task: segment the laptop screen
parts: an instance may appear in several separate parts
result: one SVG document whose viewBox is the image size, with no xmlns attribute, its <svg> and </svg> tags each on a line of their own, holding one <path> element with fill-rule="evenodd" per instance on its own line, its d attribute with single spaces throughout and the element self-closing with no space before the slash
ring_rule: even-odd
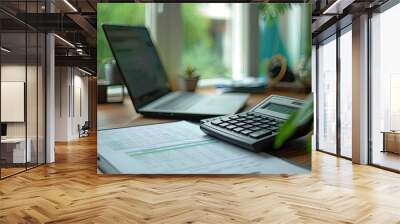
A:
<svg viewBox="0 0 400 224">
<path fill-rule="evenodd" d="M 145 27 L 133 26 L 107 25 L 103 25 L 103 29 L 106 35 L 108 42 L 126 85 L 135 107 L 138 108 L 147 104 L 163 95 L 169 91 L 169 87 L 167 77 L 158 54 L 152 41 L 148 31 Z"/>
</svg>

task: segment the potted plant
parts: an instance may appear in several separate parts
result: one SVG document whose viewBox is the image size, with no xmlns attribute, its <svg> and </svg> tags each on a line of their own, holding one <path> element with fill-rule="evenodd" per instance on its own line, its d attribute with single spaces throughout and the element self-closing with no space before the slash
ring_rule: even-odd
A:
<svg viewBox="0 0 400 224">
<path fill-rule="evenodd" d="M 183 77 L 184 87 L 186 91 L 194 92 L 196 90 L 197 84 L 199 80 L 200 76 L 196 73 L 196 69 L 195 68 L 191 66 L 187 66 L 187 67 L 184 72 Z"/>
</svg>

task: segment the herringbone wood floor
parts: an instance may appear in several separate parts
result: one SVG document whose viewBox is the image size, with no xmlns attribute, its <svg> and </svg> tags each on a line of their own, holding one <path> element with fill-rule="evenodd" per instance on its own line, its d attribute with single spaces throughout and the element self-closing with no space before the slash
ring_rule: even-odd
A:
<svg viewBox="0 0 400 224">
<path fill-rule="evenodd" d="M 96 139 L 91 137 L 80 141 L 57 145 L 57 163 L 43 166 L 4 180 L 0 182 L 0 223 L 178 223 L 400 223 L 400 175 L 375 168 L 366 166 L 352 165 L 351 162 L 318 152 L 313 153 L 313 171 L 311 175 L 285 177 L 281 176 L 113 176 L 96 175 Z"/>
</svg>

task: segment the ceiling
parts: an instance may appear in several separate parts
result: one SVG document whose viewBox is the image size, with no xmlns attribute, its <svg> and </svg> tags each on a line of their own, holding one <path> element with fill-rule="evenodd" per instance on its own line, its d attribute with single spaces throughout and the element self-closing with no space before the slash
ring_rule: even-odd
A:
<svg viewBox="0 0 400 224">
<path fill-rule="evenodd" d="M 47 0 L 47 6 L 45 0 L 1 0 L 0 5 L 0 24 L 2 32 L 2 45 L 13 51 L 7 53 L 7 57 L 14 60 L 14 61 L 24 59 L 26 54 L 28 59 L 38 50 L 33 44 L 29 43 L 32 35 L 27 35 L 28 44 L 25 51 L 25 32 L 41 33 L 46 32 L 54 32 L 57 36 L 55 40 L 56 65 L 71 65 L 84 67 L 91 71 L 96 71 L 96 4 L 100 1 L 94 0 Z"/>
<path fill-rule="evenodd" d="M 2 32 L 2 45 L 12 49 L 16 58 L 21 57 L 26 54 L 25 49 L 25 31 L 34 32 L 55 32 L 60 38 L 55 38 L 56 52 L 56 65 L 69 65 L 84 66 L 93 71 L 96 71 L 96 4 L 100 2 L 134 2 L 132 1 L 110 0 L 47 0 L 47 5 L 45 0 L 0 0 L 0 24 Z M 351 17 L 366 10 L 376 8 L 388 0 L 299 0 L 298 2 L 312 2 L 313 6 L 312 32 L 314 40 L 331 32 L 335 32 L 333 28 L 337 22 L 348 16 L 351 23 Z M 27 49 L 28 55 L 36 49 L 33 43 L 29 43 Z M 285 2 L 281 0 L 272 0 L 268 2 Z"/>
<path fill-rule="evenodd" d="M 356 17 L 363 13 L 369 12 L 373 12 L 373 11 L 389 1 L 390 0 L 313 0 L 313 13 L 312 30 L 313 44 L 317 43 L 335 33 L 338 29 L 342 29 L 352 23 L 353 16 Z"/>
</svg>

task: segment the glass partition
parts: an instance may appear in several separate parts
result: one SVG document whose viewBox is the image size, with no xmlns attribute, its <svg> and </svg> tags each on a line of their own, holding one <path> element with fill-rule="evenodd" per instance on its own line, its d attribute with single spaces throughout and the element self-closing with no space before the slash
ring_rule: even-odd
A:
<svg viewBox="0 0 400 224">
<path fill-rule="evenodd" d="M 0 66 L 0 88 L 1 92 L 0 103 L 1 138 L 0 151 L 0 178 L 4 178 L 11 175 L 21 172 L 45 162 L 45 65 L 46 54 L 45 49 L 45 35 L 27 24 L 16 19 L 12 16 L 4 14 L 0 11 L 0 45 L 1 49 Z M 20 1 L 15 9 L 22 16 L 24 12 L 33 13 L 38 13 L 42 11 L 43 1 L 28 2 L 26 1 Z M 7 4 L 2 2 L 0 5 Z"/>
<path fill-rule="evenodd" d="M 25 32 L 2 32 L 1 37 L 1 44 L 2 48 L 8 51 L 2 50 L 1 63 L 1 120 L 3 128 L 1 144 L 2 178 L 26 170 L 26 162 L 30 162 L 31 151 L 29 147 L 30 143 L 27 139 L 26 110 L 26 93 L 27 87 L 26 83 L 27 73 L 27 68 L 26 64 L 27 56 L 27 50 L 26 46 L 27 36 Z"/>
<path fill-rule="evenodd" d="M 318 106 L 317 110 L 318 116 L 318 150 L 336 154 L 337 133 L 336 112 L 336 96 L 337 98 L 336 83 L 337 72 L 336 69 L 336 36 L 333 36 L 324 43 L 320 44 L 318 48 L 318 97 Z"/>
</svg>

